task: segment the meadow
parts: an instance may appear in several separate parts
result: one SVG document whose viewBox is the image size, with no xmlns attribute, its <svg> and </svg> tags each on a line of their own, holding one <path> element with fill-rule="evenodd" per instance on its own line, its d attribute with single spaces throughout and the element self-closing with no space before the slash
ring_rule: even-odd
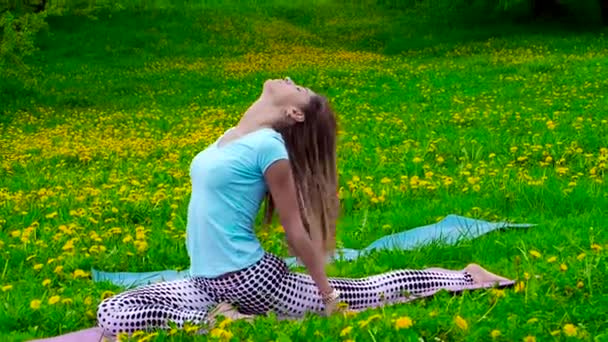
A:
<svg viewBox="0 0 608 342">
<path fill-rule="evenodd" d="M 311 315 L 301 321 L 279 321 L 272 315 L 257 318 L 254 323 L 226 321 L 206 336 L 195 336 L 192 329 L 137 333 L 133 340 L 376 341 L 608 341 L 608 260 L 608 189 L 606 182 L 608 153 L 608 31 L 579 31 L 495 24 L 491 28 L 434 26 L 424 22 L 424 7 L 411 12 L 323 1 L 310 6 L 297 1 L 287 4 L 271 2 L 264 6 L 208 5 L 194 9 L 103 10 L 48 17 L 49 31 L 39 36 L 40 51 L 31 62 L 43 72 L 34 90 L 20 90 L 2 79 L 0 132 L 0 341 L 14 341 L 49 336 L 94 326 L 97 303 L 123 289 L 91 280 L 90 268 L 108 271 L 142 271 L 189 268 L 184 241 L 186 213 L 190 190 L 189 167 L 192 158 L 238 120 L 242 112 L 259 96 L 264 79 L 287 77 L 328 97 L 339 117 L 339 169 L 342 215 L 337 226 L 339 246 L 361 248 L 384 235 L 431 223 L 451 213 L 486 220 L 538 224 L 530 229 L 497 232 L 452 246 L 432 245 L 413 251 L 382 251 L 353 262 L 338 262 L 327 267 L 331 276 L 359 277 L 400 268 L 441 267 L 459 269 L 474 261 L 492 271 L 517 280 L 515 288 L 439 295 L 407 304 L 324 318 Z M 266 249 L 287 256 L 283 229 L 277 224 L 257 229 Z"/>
</svg>

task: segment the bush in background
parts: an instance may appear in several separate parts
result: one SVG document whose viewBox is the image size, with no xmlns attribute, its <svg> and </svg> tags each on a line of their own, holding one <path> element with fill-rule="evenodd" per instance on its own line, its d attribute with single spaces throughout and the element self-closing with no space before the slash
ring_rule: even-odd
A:
<svg viewBox="0 0 608 342">
<path fill-rule="evenodd" d="M 40 76 L 40 70 L 32 64 L 26 62 L 27 57 L 34 57 L 38 51 L 36 43 L 36 35 L 41 31 L 47 29 L 46 16 L 47 12 L 14 13 L 10 11 L 5 11 L 0 17 L 0 77 L 2 81 L 0 84 L 0 93 L 11 92 L 15 92 L 21 90 L 30 90 L 34 89 Z"/>
</svg>

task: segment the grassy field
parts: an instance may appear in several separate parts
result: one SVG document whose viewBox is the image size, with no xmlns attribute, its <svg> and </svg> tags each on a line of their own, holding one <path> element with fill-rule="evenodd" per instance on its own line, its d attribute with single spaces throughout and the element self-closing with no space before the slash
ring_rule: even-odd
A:
<svg viewBox="0 0 608 342">
<path fill-rule="evenodd" d="M 343 213 L 338 226 L 339 245 L 360 249 L 383 235 L 434 222 L 451 213 L 488 220 L 536 223 L 534 228 L 493 233 L 455 246 L 432 246 L 409 252 L 379 252 L 358 261 L 329 266 L 330 275 L 356 277 L 402 268 L 441 267 L 459 269 L 472 261 L 519 281 L 514 289 L 471 292 L 456 297 L 441 293 L 433 298 L 329 319 L 311 316 L 300 322 L 277 321 L 273 316 L 259 318 L 252 324 L 232 321 L 213 331 L 213 339 L 251 340 L 384 341 L 404 340 L 467 341 L 608 341 L 608 262 L 608 190 L 606 179 L 608 153 L 608 32 L 575 32 L 537 27 L 494 26 L 486 29 L 424 25 L 423 8 L 410 13 L 326 2 L 313 6 L 295 2 L 291 5 L 237 6 L 207 6 L 192 10 L 100 11 L 90 15 L 49 17 L 50 33 L 39 36 L 41 51 L 32 62 L 45 74 L 35 91 L 19 91 L 3 83 L 0 132 L 0 341 L 14 341 L 63 333 L 95 325 L 96 304 L 121 288 L 91 281 L 90 267 L 110 271 L 146 271 L 189 267 L 184 242 L 190 159 L 232 125 L 258 95 L 265 79 L 287 76 L 329 97 L 340 118 L 339 167 Z M 259 233 L 267 250 L 286 256 L 283 232 L 277 226 Z M 181 340 L 192 335 L 188 330 L 137 335 L 139 340 Z"/>
</svg>

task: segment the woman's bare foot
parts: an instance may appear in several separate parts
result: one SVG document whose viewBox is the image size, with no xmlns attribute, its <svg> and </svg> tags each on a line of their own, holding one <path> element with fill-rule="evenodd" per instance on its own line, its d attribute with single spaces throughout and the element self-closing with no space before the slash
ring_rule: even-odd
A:
<svg viewBox="0 0 608 342">
<path fill-rule="evenodd" d="M 208 317 L 211 326 L 215 325 L 216 317 L 223 316 L 232 320 L 239 320 L 243 319 L 248 321 L 252 321 L 254 317 L 253 315 L 246 315 L 239 312 L 235 307 L 228 303 L 224 302 L 218 304 L 214 309 L 209 312 Z"/>
<path fill-rule="evenodd" d="M 470 274 L 476 284 L 491 284 L 498 285 L 503 284 L 507 285 L 508 284 L 513 283 L 513 281 L 509 279 L 499 276 L 488 271 L 483 268 L 477 264 L 468 264 L 463 270 Z"/>
</svg>

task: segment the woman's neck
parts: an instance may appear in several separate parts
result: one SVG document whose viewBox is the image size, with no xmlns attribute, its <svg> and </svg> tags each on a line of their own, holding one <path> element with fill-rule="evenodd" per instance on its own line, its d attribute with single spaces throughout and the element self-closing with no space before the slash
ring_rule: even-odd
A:
<svg viewBox="0 0 608 342">
<path fill-rule="evenodd" d="M 245 112 L 235 128 L 239 131 L 240 134 L 246 134 L 262 128 L 272 128 L 277 120 L 279 110 L 273 107 L 261 100 L 258 100 L 251 105 Z"/>
</svg>

